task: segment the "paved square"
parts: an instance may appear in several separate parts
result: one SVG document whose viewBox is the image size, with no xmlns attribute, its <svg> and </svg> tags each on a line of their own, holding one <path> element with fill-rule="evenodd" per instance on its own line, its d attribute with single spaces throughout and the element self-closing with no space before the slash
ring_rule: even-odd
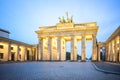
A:
<svg viewBox="0 0 120 80">
<path fill-rule="evenodd" d="M 120 75 L 109 74 L 97 71 L 96 71 L 91 62 L 23 62 L 21 63 L 16 63 L 4 64 L 0 64 L 0 80 L 120 80 Z"/>
</svg>

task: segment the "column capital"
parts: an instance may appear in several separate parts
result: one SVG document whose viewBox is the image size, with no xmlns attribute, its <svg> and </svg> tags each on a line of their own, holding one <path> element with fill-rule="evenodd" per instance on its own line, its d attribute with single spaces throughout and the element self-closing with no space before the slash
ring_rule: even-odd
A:
<svg viewBox="0 0 120 80">
<path fill-rule="evenodd" d="M 47 36 L 48 39 L 52 39 L 54 37 L 51 36 Z"/>
<path fill-rule="evenodd" d="M 76 37 L 74 36 L 76 35 L 71 35 L 71 37 L 70 35 L 71 39 Z"/>
<path fill-rule="evenodd" d="M 86 36 L 86 34 L 81 34 L 81 36 Z"/>
<path fill-rule="evenodd" d="M 93 37 L 96 37 L 96 34 L 92 34 Z"/>
<path fill-rule="evenodd" d="M 55 36 L 58 38 L 64 38 L 64 36 Z"/>
<path fill-rule="evenodd" d="M 38 40 L 41 40 L 46 38 L 48 37 L 42 36 L 38 38 L 40 39 Z"/>
<path fill-rule="evenodd" d="M 55 36 L 46 36 L 49 38 L 53 38 Z"/>
</svg>

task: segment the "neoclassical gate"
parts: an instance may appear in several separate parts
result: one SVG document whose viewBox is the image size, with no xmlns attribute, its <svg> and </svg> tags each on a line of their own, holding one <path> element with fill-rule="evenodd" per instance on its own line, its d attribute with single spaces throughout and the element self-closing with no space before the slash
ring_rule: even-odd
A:
<svg viewBox="0 0 120 80">
<path fill-rule="evenodd" d="M 40 27 L 38 31 L 35 32 L 38 34 L 39 46 L 39 52 L 40 60 L 66 60 L 66 43 L 67 41 L 71 41 L 71 60 L 77 60 L 77 51 L 79 48 L 77 46 L 77 42 L 81 40 L 81 60 L 84 61 L 86 60 L 86 40 L 92 40 L 92 60 L 95 61 L 97 60 L 97 50 L 96 37 L 98 29 L 98 27 L 96 23 L 96 22 L 85 23 L 81 24 L 75 24 L 71 21 L 72 22 L 61 22 L 57 24 L 54 26 L 46 26 Z"/>
</svg>

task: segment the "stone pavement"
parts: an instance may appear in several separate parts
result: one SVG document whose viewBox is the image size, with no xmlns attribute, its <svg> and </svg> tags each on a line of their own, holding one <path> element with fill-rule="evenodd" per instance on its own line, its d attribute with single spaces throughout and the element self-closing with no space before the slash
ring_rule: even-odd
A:
<svg viewBox="0 0 120 80">
<path fill-rule="evenodd" d="M 120 64 L 118 63 L 106 62 L 94 62 L 94 64 L 95 64 L 97 68 L 101 69 L 103 72 L 106 72 L 114 74 L 115 73 L 116 74 L 120 74 Z"/>
<path fill-rule="evenodd" d="M 22 62 L 24 63 L 20 63 L 0 64 L 0 80 L 120 80 L 120 75 L 109 74 L 101 72 L 100 72 L 96 70 L 95 69 L 92 63 L 90 62 Z"/>
</svg>

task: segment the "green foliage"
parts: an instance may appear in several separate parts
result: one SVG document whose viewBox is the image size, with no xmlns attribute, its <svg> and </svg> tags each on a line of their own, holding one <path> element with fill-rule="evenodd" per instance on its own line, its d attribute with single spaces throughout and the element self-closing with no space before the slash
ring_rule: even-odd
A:
<svg viewBox="0 0 120 80">
<path fill-rule="evenodd" d="M 66 52 L 66 60 L 70 60 L 70 52 Z"/>
</svg>

